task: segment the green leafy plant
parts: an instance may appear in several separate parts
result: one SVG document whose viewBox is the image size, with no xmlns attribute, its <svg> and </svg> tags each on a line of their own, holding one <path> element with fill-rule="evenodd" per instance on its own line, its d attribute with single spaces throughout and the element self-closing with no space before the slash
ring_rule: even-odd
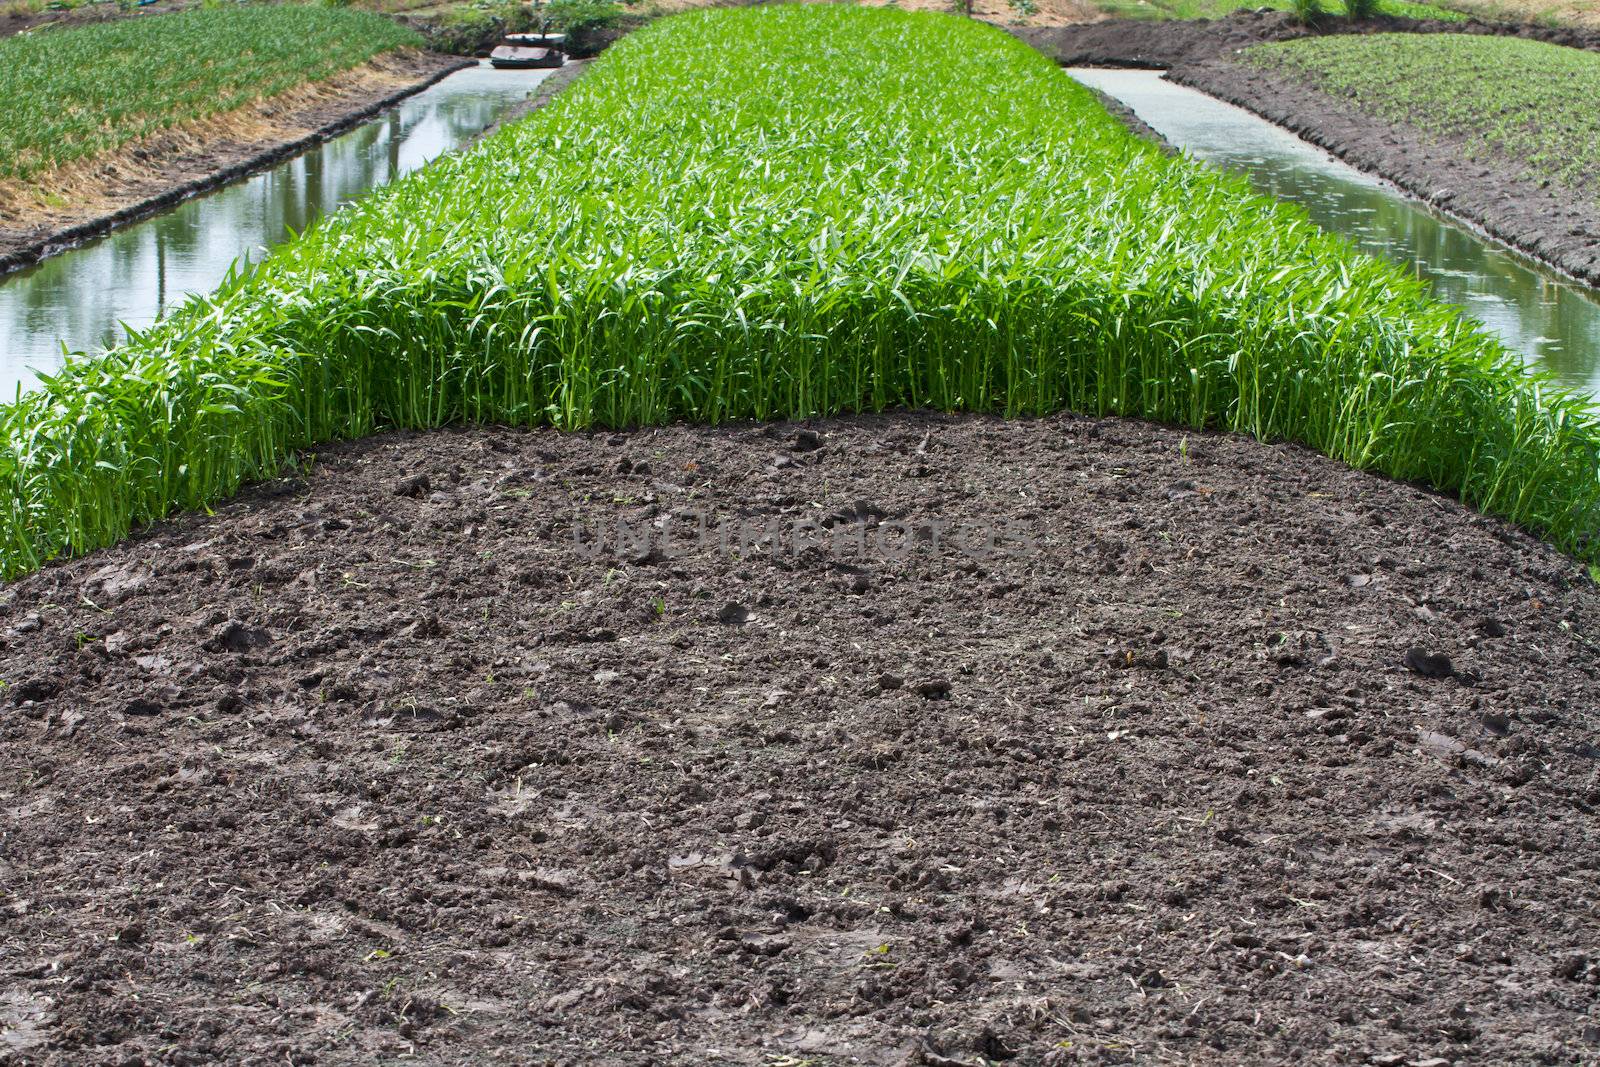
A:
<svg viewBox="0 0 1600 1067">
<path fill-rule="evenodd" d="M 487 421 L 572 428 L 783 418 L 907 407 L 1036 415 L 1064 408 L 1298 441 L 1352 465 L 1429 485 L 1536 530 L 1589 561 L 1600 559 L 1600 426 L 1587 408 L 1525 373 L 1515 356 L 1404 273 L 1315 228 L 1302 212 L 1251 193 L 1243 180 L 1161 152 L 1129 133 L 1049 59 L 995 27 L 936 14 L 836 5 L 779 5 L 691 12 L 657 22 L 622 40 L 547 108 L 338 212 L 258 265 L 103 355 L 73 357 L 37 391 L 0 410 L 0 566 L 14 576 L 62 553 L 89 551 L 177 508 L 201 508 L 282 467 L 298 448 L 386 429 Z"/>
<path fill-rule="evenodd" d="M 552 31 L 574 34 L 611 28 L 619 22 L 623 13 L 623 7 L 614 0 L 551 0 L 540 9 Z"/>
<path fill-rule="evenodd" d="M 1327 13 L 1321 0 L 1291 0 L 1291 10 L 1299 21 L 1308 25 L 1314 25 L 1324 19 Z"/>
</svg>

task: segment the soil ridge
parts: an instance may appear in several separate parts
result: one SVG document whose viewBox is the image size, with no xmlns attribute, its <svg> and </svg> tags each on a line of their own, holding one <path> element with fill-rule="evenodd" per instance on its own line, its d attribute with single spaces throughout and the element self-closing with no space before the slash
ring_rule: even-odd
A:
<svg viewBox="0 0 1600 1067">
<path fill-rule="evenodd" d="M 1459 141 L 1426 136 L 1407 126 L 1381 122 L 1293 76 L 1219 59 L 1179 65 L 1167 72 L 1170 79 L 1247 110 L 1320 147 L 1362 171 L 1384 178 L 1454 221 L 1462 222 L 1564 276 L 1590 286 L 1600 286 L 1600 204 L 1580 191 L 1552 182 L 1530 178 L 1516 161 L 1496 157 L 1469 158 Z"/>
<path fill-rule="evenodd" d="M 65 208 L 67 218 L 40 226 L 0 228 L 0 277 L 91 239 L 166 210 L 183 201 L 228 184 L 287 159 L 348 130 L 475 62 L 465 58 L 418 52 L 403 59 L 407 74 L 413 76 L 396 90 L 392 85 L 379 89 L 358 90 L 285 117 L 284 122 L 308 130 L 303 134 L 260 141 L 220 141 L 207 146 L 203 159 L 186 156 L 129 179 L 114 197 L 122 205 L 81 219 L 70 218 L 71 207 Z"/>
<path fill-rule="evenodd" d="M 1236 60 L 1235 53 L 1254 44 L 1331 33 L 1448 32 L 1516 36 L 1600 52 L 1600 30 L 1482 22 L 1419 21 L 1382 17 L 1362 24 L 1334 18 L 1310 28 L 1285 12 L 1239 12 L 1218 20 L 1151 23 L 1119 19 L 1077 26 L 1012 31 L 1063 65 L 1166 69 L 1170 79 L 1245 109 L 1326 150 L 1360 170 L 1377 175 L 1413 195 L 1444 216 L 1493 239 L 1561 275 L 1589 286 L 1600 286 L 1600 204 L 1582 191 L 1529 177 L 1517 161 L 1494 157 L 1470 159 L 1459 141 L 1427 136 L 1412 128 L 1372 118 L 1293 75 L 1263 70 Z M 1141 136 L 1151 137 L 1143 122 L 1127 124 Z M 1126 124 L 1128 109 L 1112 109 Z"/>
</svg>

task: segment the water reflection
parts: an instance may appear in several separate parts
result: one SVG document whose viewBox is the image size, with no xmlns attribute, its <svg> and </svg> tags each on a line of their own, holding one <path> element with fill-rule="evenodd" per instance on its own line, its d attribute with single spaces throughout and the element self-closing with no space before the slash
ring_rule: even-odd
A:
<svg viewBox="0 0 1600 1067">
<path fill-rule="evenodd" d="M 0 396 L 11 396 L 17 384 L 32 381 L 31 367 L 47 371 L 59 365 L 63 342 L 71 350 L 93 350 L 118 340 L 122 325 L 146 327 L 190 294 L 214 289 L 232 263 L 280 242 L 329 211 L 465 143 L 532 90 L 549 71 L 501 72 L 484 66 L 461 71 L 350 132 L 269 170 L 0 280 Z"/>
<path fill-rule="evenodd" d="M 1121 101 L 1170 142 L 1199 159 L 1245 173 L 1256 190 L 1301 204 L 1320 227 L 1344 235 L 1364 251 L 1396 262 L 1427 281 L 1439 298 L 1464 309 L 1532 362 L 1548 370 L 1576 390 L 1600 396 L 1600 303 L 1591 289 L 1566 283 L 1435 215 L 1404 194 L 1364 174 L 1252 114 L 1161 78 L 1160 72 L 1086 69 L 1071 69 L 1073 77 Z"/>
</svg>

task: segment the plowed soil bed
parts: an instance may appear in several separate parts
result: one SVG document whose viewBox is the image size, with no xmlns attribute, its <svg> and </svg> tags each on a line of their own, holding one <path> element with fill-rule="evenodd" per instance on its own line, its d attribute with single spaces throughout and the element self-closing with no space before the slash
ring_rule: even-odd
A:
<svg viewBox="0 0 1600 1067">
<path fill-rule="evenodd" d="M 1581 1063 L 1600 1055 L 1599 595 L 1575 564 L 1527 536 L 1428 493 L 1354 472 L 1301 449 L 1112 420 L 1027 421 L 900 415 L 788 427 L 676 428 L 613 436 L 482 430 L 381 438 L 326 450 L 299 475 L 8 587 L 0 629 L 0 1055 L 27 1062 L 870 1063 Z"/>
</svg>

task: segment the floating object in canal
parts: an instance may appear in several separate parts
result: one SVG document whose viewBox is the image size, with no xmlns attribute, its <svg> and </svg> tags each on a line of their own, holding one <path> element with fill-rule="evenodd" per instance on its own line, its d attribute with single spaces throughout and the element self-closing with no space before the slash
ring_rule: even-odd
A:
<svg viewBox="0 0 1600 1067">
<path fill-rule="evenodd" d="M 561 67 L 566 59 L 562 52 L 553 48 L 531 47 L 523 47 L 512 45 L 502 45 L 494 48 L 489 57 L 491 65 L 499 69 L 539 69 Z"/>
<path fill-rule="evenodd" d="M 564 51 L 566 46 L 567 34 L 563 33 L 508 33 L 503 40 L 503 44 L 513 46 L 521 47 L 544 48 Z"/>
</svg>

